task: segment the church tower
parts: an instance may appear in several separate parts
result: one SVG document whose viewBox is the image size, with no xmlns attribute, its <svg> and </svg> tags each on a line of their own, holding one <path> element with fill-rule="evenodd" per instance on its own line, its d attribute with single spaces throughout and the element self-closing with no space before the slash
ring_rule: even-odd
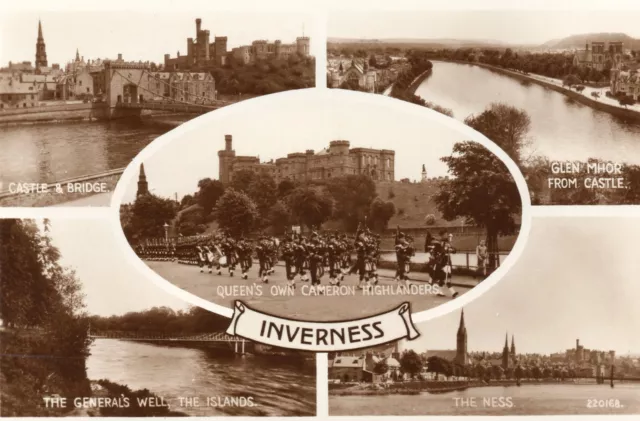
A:
<svg viewBox="0 0 640 421">
<path fill-rule="evenodd" d="M 36 46 L 35 67 L 37 72 L 42 67 L 47 67 L 48 62 L 47 61 L 46 48 L 42 32 L 41 23 L 39 19 L 38 28 L 38 36 Z"/>
<path fill-rule="evenodd" d="M 464 311 L 462 310 L 460 318 L 459 327 L 457 334 L 457 341 L 455 362 L 461 365 L 466 365 L 468 360 L 467 343 L 467 332 L 464 321 Z"/>
<path fill-rule="evenodd" d="M 506 370 L 508 368 L 511 366 L 510 349 L 509 351 L 508 340 L 508 333 L 506 333 L 505 337 L 505 341 L 502 354 L 502 368 Z"/>
<path fill-rule="evenodd" d="M 512 340 L 511 344 L 510 353 L 511 356 L 514 360 L 516 357 L 516 353 L 515 342 L 514 335 L 512 335 Z"/>
<path fill-rule="evenodd" d="M 232 145 L 232 135 L 225 135 L 225 149 L 218 151 L 219 163 L 219 178 L 220 182 L 226 184 L 230 182 L 231 175 L 230 174 L 231 168 L 231 164 L 236 155 Z"/>
<path fill-rule="evenodd" d="M 423 163 L 422 167 L 421 180 L 422 182 L 426 182 L 427 180 L 427 173 L 425 165 Z"/>
<path fill-rule="evenodd" d="M 140 164 L 140 170 L 138 183 L 138 187 L 136 195 L 136 197 L 143 195 L 149 194 L 148 185 L 145 172 L 144 169 L 144 164 Z"/>
</svg>

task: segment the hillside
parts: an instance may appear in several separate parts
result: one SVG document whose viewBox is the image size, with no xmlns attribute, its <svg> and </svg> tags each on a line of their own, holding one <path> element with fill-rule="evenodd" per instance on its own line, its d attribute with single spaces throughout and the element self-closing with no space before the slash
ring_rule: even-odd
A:
<svg viewBox="0 0 640 421">
<path fill-rule="evenodd" d="M 541 49 L 584 49 L 586 43 L 590 41 L 602 41 L 606 42 L 623 41 L 625 49 L 629 49 L 636 50 L 640 49 L 640 39 L 635 39 L 624 33 L 590 33 L 586 34 L 580 34 L 574 35 L 560 39 L 549 40 L 540 46 Z"/>
</svg>

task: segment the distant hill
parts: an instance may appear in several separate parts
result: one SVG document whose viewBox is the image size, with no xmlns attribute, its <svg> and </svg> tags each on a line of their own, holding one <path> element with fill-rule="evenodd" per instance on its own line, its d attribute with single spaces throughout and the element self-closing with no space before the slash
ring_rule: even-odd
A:
<svg viewBox="0 0 640 421">
<path fill-rule="evenodd" d="M 623 41 L 625 49 L 629 49 L 636 50 L 640 49 L 640 39 L 635 39 L 628 35 L 623 33 L 589 33 L 587 34 L 580 34 L 558 39 L 551 40 L 546 42 L 539 47 L 541 49 L 584 49 L 587 42 L 594 41 L 612 42 L 619 41 Z"/>
<path fill-rule="evenodd" d="M 496 40 L 483 40 L 453 39 L 441 38 L 431 39 L 409 38 L 362 39 L 350 38 L 328 38 L 328 44 L 335 44 L 334 46 L 339 47 L 339 45 L 358 46 L 358 45 L 367 46 L 376 45 L 382 47 L 417 48 L 500 48 L 514 47 L 521 48 L 527 47 L 524 45 L 515 45 Z"/>
</svg>

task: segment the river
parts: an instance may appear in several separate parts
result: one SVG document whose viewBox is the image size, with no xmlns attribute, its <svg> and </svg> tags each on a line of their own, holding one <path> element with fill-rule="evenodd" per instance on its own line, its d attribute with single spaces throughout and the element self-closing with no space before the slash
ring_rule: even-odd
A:
<svg viewBox="0 0 640 421">
<path fill-rule="evenodd" d="M 221 356 L 210 351 L 188 348 L 159 346 L 134 342 L 104 339 L 98 339 L 93 342 L 90 356 L 87 361 L 87 373 L 90 380 L 106 379 L 136 389 L 147 389 L 169 402 L 172 410 L 184 412 L 194 416 L 238 415 L 249 416 L 311 416 L 316 414 L 316 387 L 315 366 L 290 365 L 260 356 Z M 252 397 L 256 406 L 250 407 L 230 406 L 221 408 L 209 407 L 180 407 L 178 397 L 196 397 L 204 402 L 207 397 Z"/>
<path fill-rule="evenodd" d="M 532 120 L 529 136 L 531 142 L 530 153 L 545 156 L 553 160 L 585 160 L 591 157 L 620 162 L 640 164 L 640 123 L 625 122 L 623 119 L 576 102 L 560 93 L 531 82 L 524 82 L 472 65 L 433 61 L 433 74 L 418 87 L 416 94 L 426 100 L 452 110 L 456 119 L 463 120 L 470 115 L 481 113 L 491 102 L 501 102 L 526 110 Z"/>
<path fill-rule="evenodd" d="M 0 127 L 0 183 L 27 182 L 49 183 L 71 178 L 98 173 L 127 166 L 134 157 L 148 144 L 156 138 L 170 130 L 171 127 L 128 120 L 120 120 L 108 122 L 87 122 L 23 125 Z"/>
<path fill-rule="evenodd" d="M 535 385 L 482 387 L 440 394 L 422 393 L 418 395 L 352 396 L 329 396 L 330 416 L 346 415 L 390 415 L 405 416 L 428 415 L 547 415 L 580 414 L 598 415 L 611 414 L 640 414 L 640 384 L 636 383 L 616 384 L 614 390 L 607 384 L 602 385 L 588 384 L 565 385 L 547 384 Z M 606 405 L 605 400 L 618 399 L 620 408 L 589 408 L 590 400 L 596 400 L 596 405 Z M 477 404 L 476 408 L 456 406 L 456 398 L 473 398 Z M 485 398 L 488 402 L 492 397 L 494 403 L 484 406 Z M 502 398 L 502 408 L 499 400 L 494 398 Z M 507 407 L 509 403 L 513 404 L 511 408 Z"/>
</svg>

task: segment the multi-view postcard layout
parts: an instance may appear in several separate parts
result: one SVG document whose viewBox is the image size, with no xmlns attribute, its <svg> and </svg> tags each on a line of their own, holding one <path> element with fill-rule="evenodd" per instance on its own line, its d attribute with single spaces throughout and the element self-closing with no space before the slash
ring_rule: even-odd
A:
<svg viewBox="0 0 640 421">
<path fill-rule="evenodd" d="M 35 0 L 0 16 L 0 417 L 280 417 L 537 416 L 568 415 L 609 417 L 640 415 L 640 315 L 635 248 L 640 207 L 640 9 L 614 5 L 548 10 L 402 7 L 403 0 L 383 11 L 365 3 L 336 10 L 329 4 L 298 7 L 227 5 L 185 3 L 153 10 L 137 3 L 123 14 L 122 5 L 35 7 Z"/>
</svg>

